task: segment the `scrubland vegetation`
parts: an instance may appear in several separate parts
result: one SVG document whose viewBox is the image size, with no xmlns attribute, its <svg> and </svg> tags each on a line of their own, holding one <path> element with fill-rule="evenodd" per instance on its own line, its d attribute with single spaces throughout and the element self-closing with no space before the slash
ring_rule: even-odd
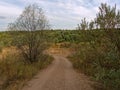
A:
<svg viewBox="0 0 120 90">
<path fill-rule="evenodd" d="M 61 31 L 61 30 L 56 31 L 52 31 L 51 34 L 52 35 L 54 39 L 52 40 L 56 43 L 64 43 L 60 45 L 62 46 L 61 47 L 71 48 L 72 52 L 72 54 L 68 57 L 73 64 L 74 68 L 78 69 L 79 71 L 84 73 L 89 76 L 90 76 L 100 84 L 93 86 L 97 89 L 96 90 L 100 89 L 101 90 L 119 90 L 120 86 L 120 26 L 119 28 L 120 22 L 120 11 L 118 11 L 116 10 L 116 6 L 112 7 L 106 4 L 101 4 L 100 8 L 99 6 L 99 11 L 94 20 L 91 20 L 91 22 L 87 22 L 87 21 L 85 18 L 81 20 L 81 22 L 82 23 L 78 24 L 77 30 L 65 30 Z"/>
<path fill-rule="evenodd" d="M 42 11 L 42 9 L 36 10 L 36 12 L 40 12 L 34 15 L 34 11 L 33 13 L 32 10 L 36 9 L 37 6 L 33 5 L 34 6 L 28 6 L 23 13 L 17 20 L 15 23 L 11 23 L 9 26 L 9 30 L 13 30 L 12 31 L 6 32 L 1 32 L 0 35 L 0 48 L 1 54 L 3 49 L 7 47 L 10 49 L 9 53 L 8 53 L 1 58 L 0 63 L 0 82 L 0 89 L 4 90 L 21 90 L 22 86 L 26 83 L 24 82 L 27 81 L 33 77 L 38 71 L 49 64 L 50 64 L 53 59 L 51 56 L 43 54 L 44 50 L 48 48 L 51 44 L 58 43 L 63 43 L 62 47 L 71 48 L 72 52 L 72 54 L 68 57 L 73 64 L 74 68 L 75 68 L 89 76 L 90 76 L 95 80 L 100 83 L 96 88 L 98 89 L 98 88 L 102 90 L 119 90 L 120 86 L 120 11 L 116 11 L 116 6 L 112 7 L 106 4 L 101 4 L 99 13 L 97 14 L 95 19 L 90 22 L 87 22 L 85 18 L 81 20 L 81 24 L 78 24 L 77 30 L 49 30 L 48 23 Z M 36 15 L 38 16 L 34 21 L 34 19 Z M 25 17 L 30 15 L 30 18 Z M 34 22 L 30 22 L 31 19 Z M 15 53 L 12 52 L 15 51 Z M 31 16 L 32 13 L 32 18 Z"/>
<path fill-rule="evenodd" d="M 0 47 L 1 51 L 0 52 L 0 90 L 21 90 L 21 88 L 25 85 L 28 80 L 30 80 L 33 76 L 37 74 L 37 72 L 43 68 L 47 67 L 47 65 L 48 65 L 52 62 L 53 58 L 47 54 L 45 53 L 43 53 L 45 49 L 47 49 L 49 45 L 45 44 L 44 43 L 43 45 L 44 41 L 40 47 L 41 48 L 43 49 L 38 49 L 42 52 L 40 54 L 39 52 L 39 56 L 37 60 L 37 61 L 31 63 L 25 58 L 24 57 L 21 50 L 17 47 L 18 43 L 15 38 L 10 34 L 12 33 L 6 32 L 1 32 L 0 35 L 1 36 Z M 17 34 L 18 37 L 22 35 L 20 34 Z M 16 32 L 11 32 L 14 33 Z M 25 34 L 21 34 L 23 35 Z"/>
<path fill-rule="evenodd" d="M 87 30 L 80 31 L 76 30 L 72 31 L 71 30 L 63 31 L 54 31 L 54 33 L 58 36 L 53 40 L 56 42 L 61 43 L 61 47 L 71 48 L 71 55 L 69 56 L 68 57 L 73 64 L 73 67 L 79 71 L 89 76 L 94 80 L 98 82 L 94 87 L 97 89 L 95 90 L 119 90 L 120 86 L 120 58 L 119 45 L 118 45 L 120 42 L 120 31 L 115 29 L 116 30 L 112 29 L 114 30 L 110 30 L 110 31 L 112 35 L 111 36 L 104 30 L 91 30 L 87 31 Z M 114 37 L 114 40 L 110 40 L 113 39 Z M 59 36 L 58 34 L 59 32 Z"/>
<path fill-rule="evenodd" d="M 91 25 L 91 21 L 89 24 L 84 18 L 81 23 L 81 24 L 78 25 L 78 29 L 81 30 L 79 34 L 77 34 L 77 35 L 82 37 L 82 41 L 79 41 L 79 39 L 76 39 L 77 45 L 74 45 L 75 53 L 69 57 L 72 62 L 74 67 L 79 70 L 83 72 L 88 75 L 92 76 L 95 80 L 103 84 L 101 85 L 99 85 L 100 90 L 102 89 L 109 90 L 119 90 L 120 86 L 120 31 L 119 27 L 120 23 L 120 11 L 116 11 L 116 6 L 112 7 L 106 4 L 101 4 L 101 6 L 99 8 L 99 12 L 96 17 L 95 20 L 92 20 L 92 27 Z M 98 87 L 97 88 L 98 90 Z"/>
<path fill-rule="evenodd" d="M 30 80 L 33 76 L 37 74 L 37 73 L 40 69 L 44 68 L 52 62 L 53 58 L 49 55 L 46 53 L 43 52 L 48 48 L 49 44 L 46 39 L 47 38 L 43 32 L 42 30 L 47 29 L 48 29 L 48 23 L 41 8 L 40 8 L 35 4 L 31 5 L 30 5 L 27 7 L 25 9 L 18 19 L 13 23 L 10 23 L 8 26 L 8 30 L 10 31 L 2 32 L 0 34 L 0 47 L 1 51 L 0 58 L 0 90 L 21 90 L 22 88 L 26 83 L 26 81 Z M 37 31 L 40 30 L 42 31 Z"/>
<path fill-rule="evenodd" d="M 82 33 L 82 35 L 84 34 L 86 38 L 86 42 L 81 42 L 78 44 L 73 46 L 74 50 L 75 51 L 73 55 L 69 56 L 69 58 L 73 64 L 74 67 L 84 73 L 89 76 L 92 76 L 94 80 L 98 81 L 103 84 L 98 86 L 100 87 L 99 88 L 107 90 L 119 90 L 120 86 L 120 57 L 118 49 L 114 42 L 111 42 L 110 38 L 106 35 L 105 31 L 92 31 L 86 32 L 86 31 Z M 119 35 L 118 33 L 120 33 L 119 31 L 114 31 L 114 35 L 116 33 Z M 120 42 L 120 41 L 116 41 L 119 42 Z"/>
</svg>

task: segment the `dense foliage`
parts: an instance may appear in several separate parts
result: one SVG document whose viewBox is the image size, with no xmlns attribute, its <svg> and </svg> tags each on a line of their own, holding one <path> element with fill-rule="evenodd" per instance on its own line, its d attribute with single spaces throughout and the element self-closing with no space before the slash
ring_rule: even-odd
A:
<svg viewBox="0 0 120 90">
<path fill-rule="evenodd" d="M 80 42 L 78 45 L 74 46 L 75 52 L 72 56 L 69 56 L 72 58 L 70 58 L 73 63 L 73 66 L 81 71 L 83 71 L 85 74 L 93 76 L 95 79 L 103 83 L 103 87 L 108 90 L 119 90 L 120 86 L 120 53 L 115 43 L 113 42 L 111 42 L 110 38 L 108 36 L 105 31 L 87 31 L 87 34 L 86 32 L 84 33 L 85 37 L 86 38 L 88 42 Z M 116 33 L 120 35 L 120 31 L 115 31 L 114 34 Z M 116 42 L 120 42 L 120 40 Z"/>
</svg>

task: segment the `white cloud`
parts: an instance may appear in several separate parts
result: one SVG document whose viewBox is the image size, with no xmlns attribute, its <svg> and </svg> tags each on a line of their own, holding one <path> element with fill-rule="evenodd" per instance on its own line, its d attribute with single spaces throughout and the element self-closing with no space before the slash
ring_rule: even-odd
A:
<svg viewBox="0 0 120 90">
<path fill-rule="evenodd" d="M 15 5 L 3 2 L 0 1 L 0 15 L 9 16 L 14 16 L 18 15 L 22 12 L 22 8 L 19 7 Z"/>
<path fill-rule="evenodd" d="M 120 3 L 120 1 L 118 0 L 15 0 L 21 2 L 22 4 L 23 6 L 22 5 L 20 8 L 19 3 L 15 5 L 16 4 L 11 4 L 6 2 L 6 4 L 4 1 L 0 1 L 0 15 L 6 17 L 8 18 L 6 18 L 1 20 L 0 18 L 0 22 L 4 21 L 6 23 L 11 22 L 15 20 L 17 16 L 19 16 L 23 9 L 23 7 L 24 6 L 24 7 L 30 4 L 36 3 L 40 5 L 40 7 L 42 7 L 45 12 L 45 13 L 53 27 L 54 28 L 74 28 L 79 22 L 80 24 L 80 19 L 84 18 L 85 16 L 89 21 L 95 17 L 97 12 L 98 12 L 98 7 L 102 2 L 105 3 L 105 2 L 111 5 L 114 5 L 116 2 L 119 9 L 120 5 L 119 7 Z M 4 24 L 3 26 L 5 26 Z"/>
<path fill-rule="evenodd" d="M 13 21 L 18 17 L 16 16 L 19 16 L 22 11 L 22 8 L 19 7 L 15 5 L 11 4 L 1 1 L 0 2 L 0 16 L 5 18 L 1 19 L 0 18 L 0 23 L 2 23 L 0 26 L 0 30 L 2 30 L 6 29 L 6 28 L 8 24 L 9 23 Z"/>
</svg>

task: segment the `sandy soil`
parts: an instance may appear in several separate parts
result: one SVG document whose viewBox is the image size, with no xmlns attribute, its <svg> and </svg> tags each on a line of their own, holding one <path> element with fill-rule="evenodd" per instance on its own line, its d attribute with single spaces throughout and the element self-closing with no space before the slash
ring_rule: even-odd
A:
<svg viewBox="0 0 120 90">
<path fill-rule="evenodd" d="M 23 90 L 93 90 L 93 89 L 90 85 L 91 81 L 89 81 L 89 79 L 83 74 L 78 73 L 74 70 L 70 61 L 65 57 L 66 55 L 63 51 L 59 51 L 61 52 L 64 54 L 58 53 L 59 52 L 55 50 L 52 50 L 52 54 L 55 59 L 51 65 L 47 68 L 43 70 L 30 81 L 23 87 Z M 54 53 L 54 51 L 57 52 L 57 53 Z"/>
</svg>

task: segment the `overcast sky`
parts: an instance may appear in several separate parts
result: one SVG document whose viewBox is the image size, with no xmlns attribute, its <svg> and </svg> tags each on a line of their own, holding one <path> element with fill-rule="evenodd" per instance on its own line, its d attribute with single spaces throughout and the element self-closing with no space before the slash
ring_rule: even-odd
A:
<svg viewBox="0 0 120 90">
<path fill-rule="evenodd" d="M 53 29 L 75 29 L 78 23 L 80 23 L 81 19 L 85 17 L 89 20 L 93 19 L 98 11 L 98 6 L 100 6 L 100 3 L 107 3 L 112 6 L 116 4 L 117 5 L 117 9 L 120 9 L 120 0 L 0 0 L 0 30 L 5 30 L 5 29 L 10 22 L 14 22 L 15 19 L 21 14 L 25 7 L 29 5 L 30 4 L 36 3 L 44 10 L 45 14 L 47 17 Z"/>
</svg>

